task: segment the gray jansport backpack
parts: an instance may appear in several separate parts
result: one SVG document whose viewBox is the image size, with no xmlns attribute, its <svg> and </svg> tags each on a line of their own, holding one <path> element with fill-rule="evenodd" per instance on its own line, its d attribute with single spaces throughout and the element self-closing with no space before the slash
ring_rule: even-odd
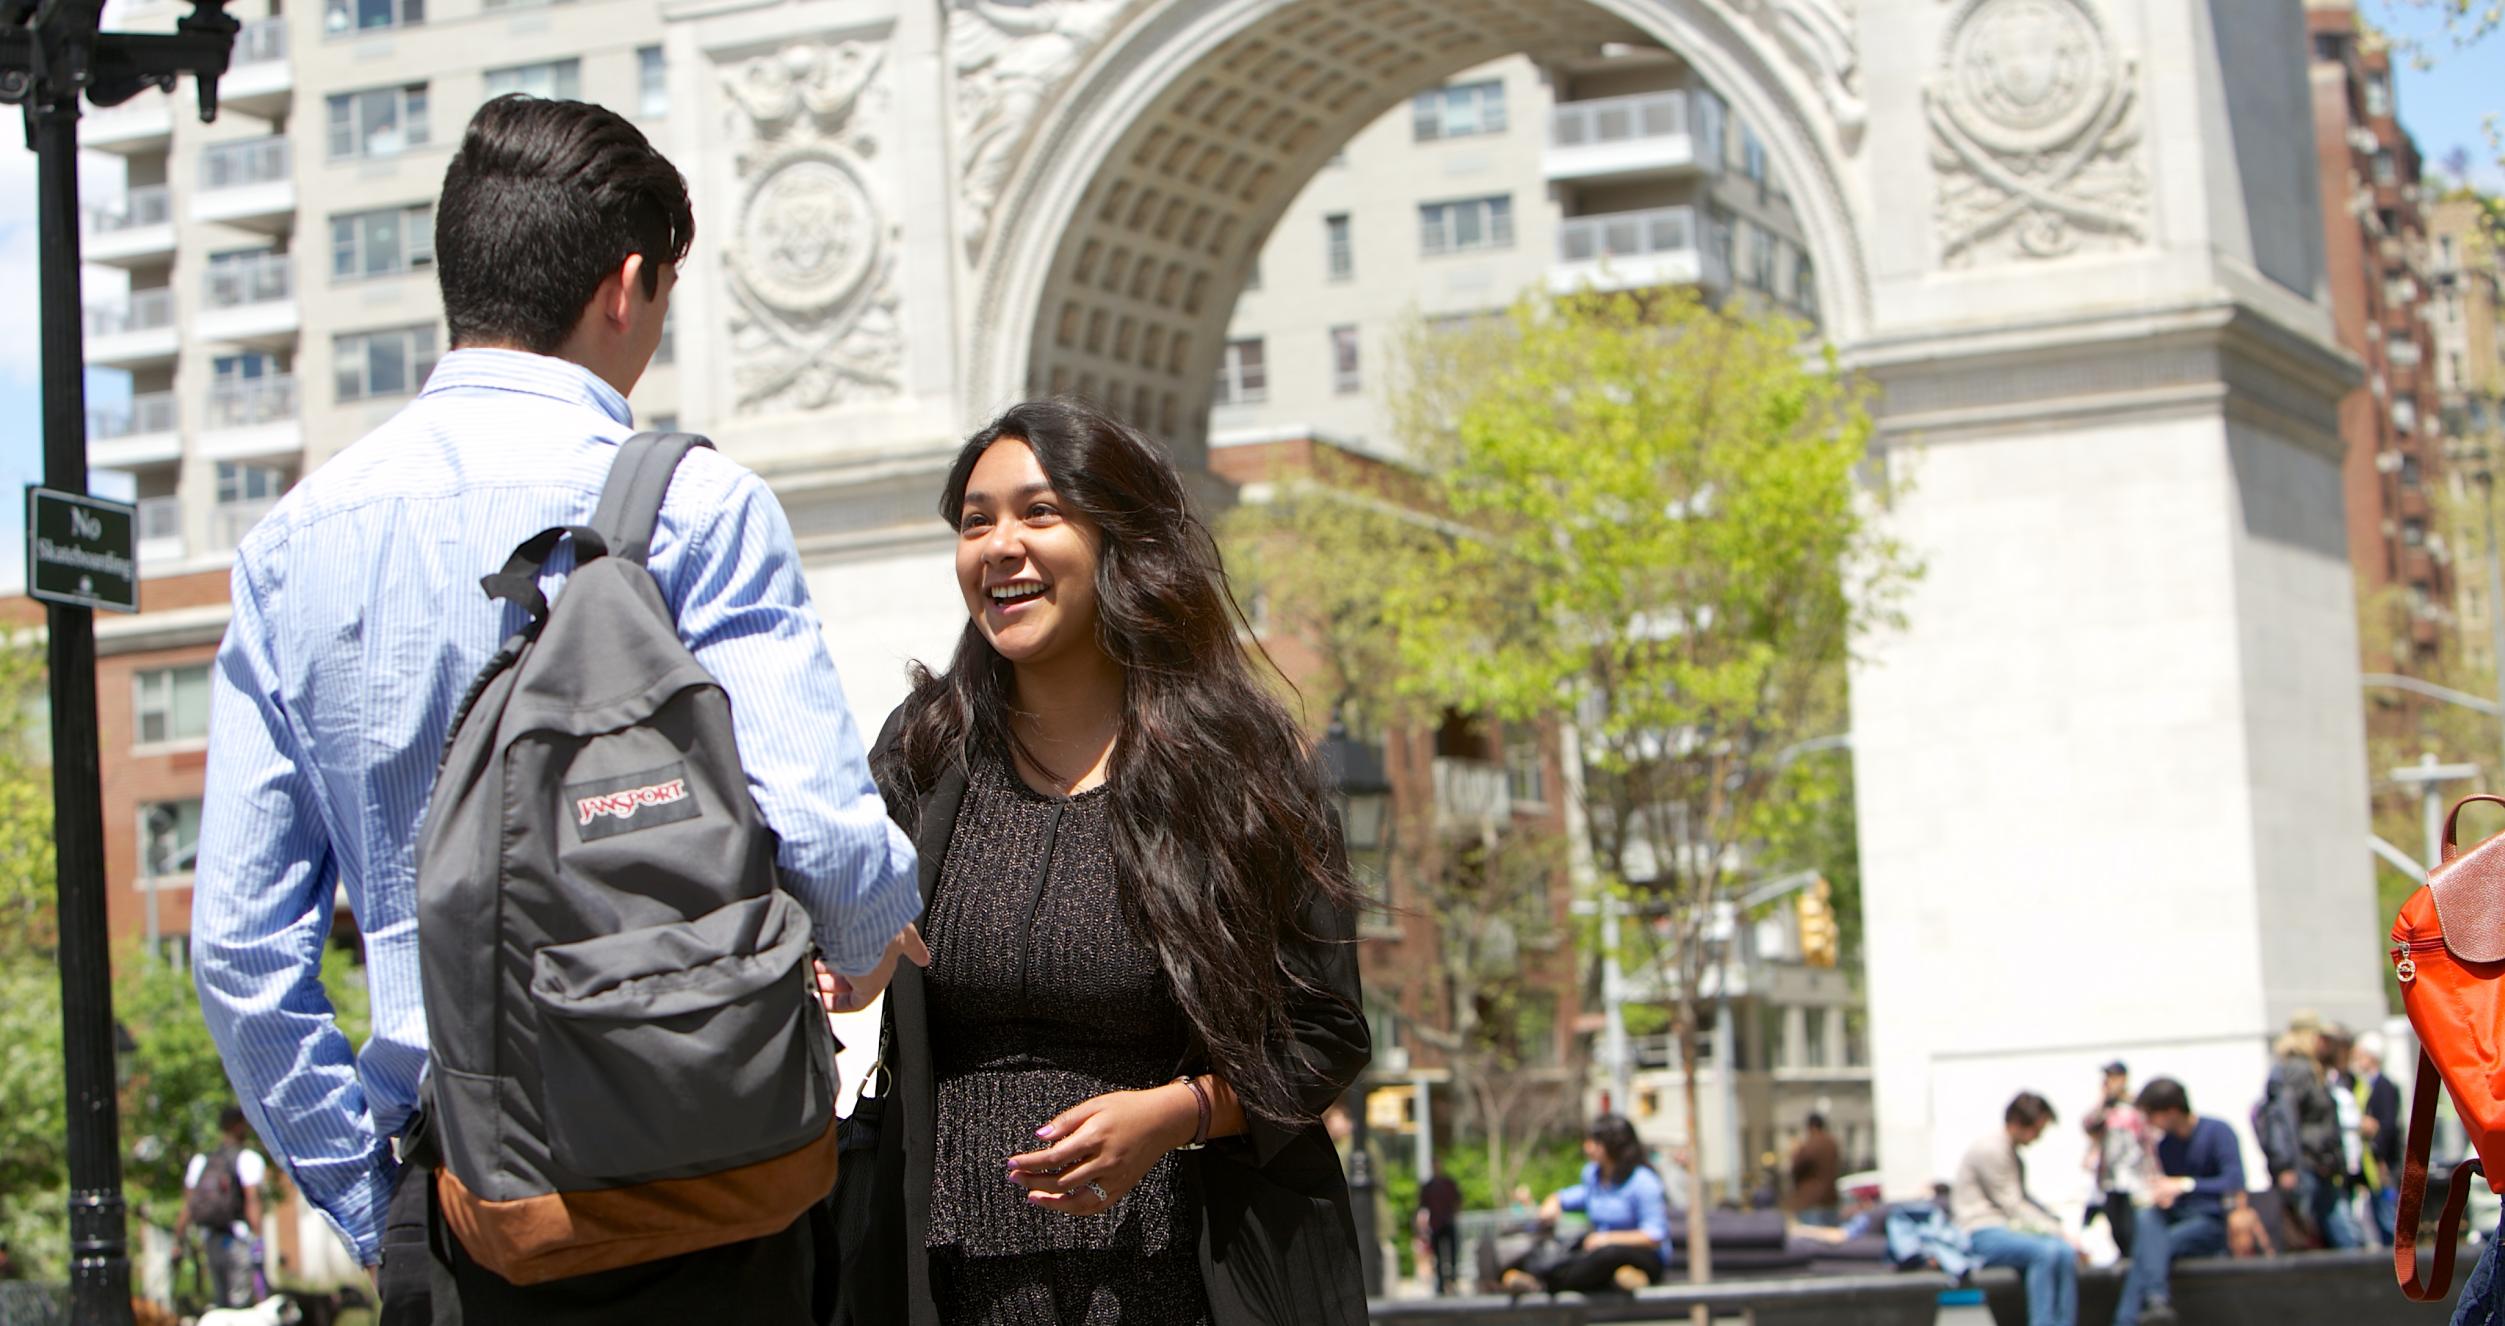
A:
<svg viewBox="0 0 2505 1326">
<path fill-rule="evenodd" d="M 674 468 L 701 437 L 641 433 L 621 446 L 591 525 L 553 528 L 525 542 L 483 588 L 531 615 L 476 679 L 458 711 L 419 842 L 417 878 L 421 969 L 431 1051 L 426 1094 L 443 1217 L 475 1261 L 518 1285 L 586 1274 L 779 1232 L 832 1189 L 837 1166 L 834 1045 L 814 990 L 810 920 L 777 880 L 776 839 L 752 800 L 736 746 L 728 696 L 686 648 L 645 560 Z M 541 565 L 569 537 L 578 562 L 552 609 L 536 584 Z"/>
</svg>

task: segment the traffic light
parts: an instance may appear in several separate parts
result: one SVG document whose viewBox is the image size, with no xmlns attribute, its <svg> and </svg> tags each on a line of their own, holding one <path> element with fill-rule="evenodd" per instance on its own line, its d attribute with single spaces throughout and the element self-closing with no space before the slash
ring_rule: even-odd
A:
<svg viewBox="0 0 2505 1326">
<path fill-rule="evenodd" d="M 1831 902 L 1831 886 L 1822 876 L 1797 895 L 1796 911 L 1801 951 L 1805 965 L 1832 968 L 1838 965 L 1840 932 L 1835 912 Z"/>
</svg>

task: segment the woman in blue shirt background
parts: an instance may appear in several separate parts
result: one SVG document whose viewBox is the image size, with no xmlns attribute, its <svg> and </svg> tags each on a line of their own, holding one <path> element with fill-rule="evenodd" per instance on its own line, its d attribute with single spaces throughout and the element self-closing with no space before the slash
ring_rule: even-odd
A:
<svg viewBox="0 0 2505 1326">
<path fill-rule="evenodd" d="M 1590 1230 L 1569 1250 L 1547 1242 L 1502 1276 L 1503 1287 L 1511 1293 L 1589 1291 L 1613 1286 L 1632 1292 L 1658 1280 L 1670 1231 L 1668 1201 L 1661 1178 L 1648 1161 L 1631 1123 L 1619 1115 L 1605 1114 L 1593 1119 L 1583 1145 L 1587 1161 L 1579 1184 L 1550 1195 L 1541 1208 L 1542 1221 L 1551 1225 L 1566 1211 L 1582 1212 L 1590 1222 Z"/>
</svg>

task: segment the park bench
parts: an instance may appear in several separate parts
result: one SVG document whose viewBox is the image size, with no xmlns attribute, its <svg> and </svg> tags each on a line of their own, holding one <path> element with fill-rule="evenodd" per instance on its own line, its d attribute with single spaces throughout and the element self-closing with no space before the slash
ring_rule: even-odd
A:
<svg viewBox="0 0 2505 1326">
<path fill-rule="evenodd" d="M 2332 1252 L 2307 1252 L 2255 1258 L 2207 1258 L 2178 1262 L 2171 1270 L 2172 1301 L 2184 1326 L 2352 1326 L 2356 1323 L 2448 1322 L 2451 1303 L 2413 1303 L 2403 1298 L 2395 1282 L 2391 1254 L 2384 1249 Z M 1973 1281 L 1984 1293 L 1996 1326 L 2026 1326 L 2027 1315 L 2023 1285 L 2015 1271 L 1996 1268 L 1978 1272 Z M 2103 1326 L 2110 1321 L 2120 1293 L 2123 1267 L 2082 1270 L 2078 1321 L 2084 1326 Z M 2465 1248 L 2452 1286 L 2457 1297 L 2476 1250 Z"/>
</svg>

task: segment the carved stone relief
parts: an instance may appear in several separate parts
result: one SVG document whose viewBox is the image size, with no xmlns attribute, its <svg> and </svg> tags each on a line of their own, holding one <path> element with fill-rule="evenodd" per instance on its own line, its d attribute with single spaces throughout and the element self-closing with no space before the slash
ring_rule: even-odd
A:
<svg viewBox="0 0 2505 1326">
<path fill-rule="evenodd" d="M 734 235 L 727 247 L 735 414 L 814 409 L 899 391 L 902 365 L 892 224 L 878 204 L 866 165 L 881 149 L 877 130 L 885 123 L 886 91 L 879 72 L 884 47 L 864 40 L 797 44 L 721 68 L 722 85 L 730 108 L 726 127 L 741 185 Z"/>
<path fill-rule="evenodd" d="M 960 232 L 969 261 L 979 254 L 990 233 L 992 215 L 1017 156 L 1052 95 L 1104 35 L 1126 0 L 1035 0 L 1025 5 L 992 0 L 955 0 L 947 14 L 947 44 L 954 76 L 954 130 L 960 174 L 957 190 Z"/>
<path fill-rule="evenodd" d="M 2136 61 L 2119 56 L 2087 0 L 1964 0 L 1950 24 L 1941 64 L 1924 92 L 1937 186 L 1936 228 L 1943 266 L 1958 267 L 2129 247 L 2147 238 L 2148 188 L 2139 154 L 2142 136 Z"/>
<path fill-rule="evenodd" d="M 1847 152 L 1857 151 L 1867 120 L 1867 107 L 1861 95 L 1854 0 L 1742 0 L 1741 9 L 1775 39 L 1787 56 L 1810 79 L 1835 120 L 1840 145 Z"/>
</svg>

